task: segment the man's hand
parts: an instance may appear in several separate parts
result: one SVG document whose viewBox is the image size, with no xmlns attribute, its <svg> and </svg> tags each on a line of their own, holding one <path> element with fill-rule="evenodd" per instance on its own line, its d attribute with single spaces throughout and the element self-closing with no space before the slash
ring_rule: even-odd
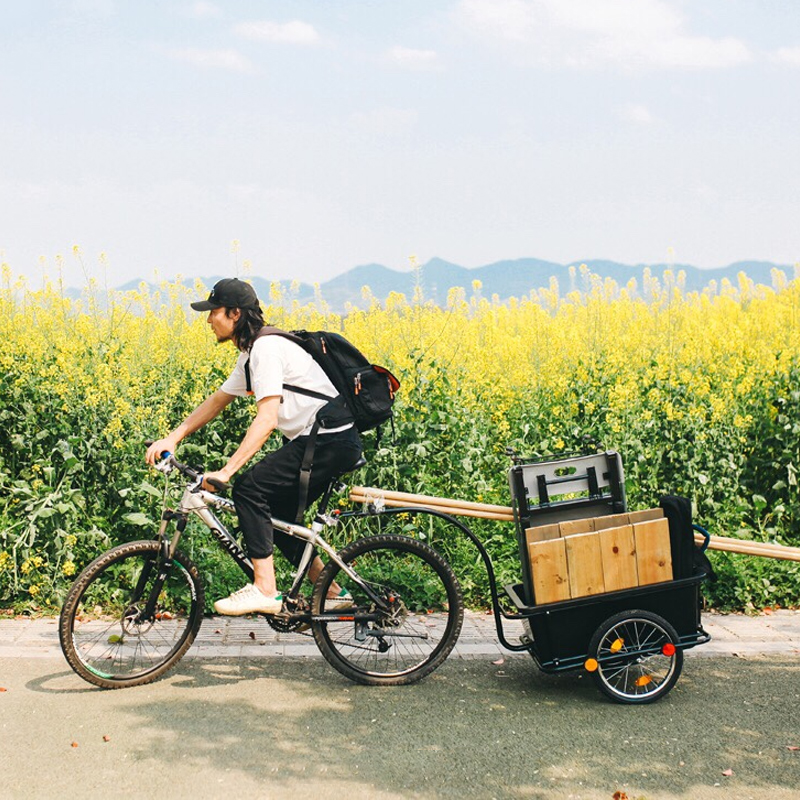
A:
<svg viewBox="0 0 800 800">
<path fill-rule="evenodd" d="M 147 450 L 146 455 L 146 463 L 153 466 L 160 460 L 163 453 L 168 452 L 174 454 L 177 447 L 177 442 L 173 438 L 169 437 L 153 442 Z"/>
<path fill-rule="evenodd" d="M 221 483 L 229 484 L 232 476 L 224 469 L 217 471 L 205 473 L 202 488 L 211 492 L 216 492 L 218 489 L 209 483 L 209 479 L 215 480 Z"/>
</svg>

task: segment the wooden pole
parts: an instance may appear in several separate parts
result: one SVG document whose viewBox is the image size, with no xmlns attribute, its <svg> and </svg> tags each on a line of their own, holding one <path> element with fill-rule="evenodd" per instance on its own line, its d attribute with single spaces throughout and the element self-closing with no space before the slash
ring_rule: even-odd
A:
<svg viewBox="0 0 800 800">
<path fill-rule="evenodd" d="M 350 493 L 377 498 L 392 499 L 429 506 L 430 505 L 468 509 L 485 512 L 496 512 L 500 514 L 513 517 L 513 511 L 512 507 L 495 505 L 417 494 L 386 490 L 370 487 L 353 486 Z"/>
<path fill-rule="evenodd" d="M 712 536 L 708 549 L 761 557 L 765 557 L 800 562 L 800 548 L 768 543 L 724 537 Z M 704 542 L 704 537 L 696 533 L 695 540 L 698 544 Z"/>
<path fill-rule="evenodd" d="M 514 521 L 513 514 L 500 514 L 496 512 L 469 508 L 464 508 L 448 505 L 442 505 L 428 502 L 412 501 L 374 495 L 361 495 L 351 492 L 350 501 L 364 503 L 381 500 L 385 506 L 396 507 L 428 508 L 457 516 L 464 516 L 501 521 Z"/>
</svg>

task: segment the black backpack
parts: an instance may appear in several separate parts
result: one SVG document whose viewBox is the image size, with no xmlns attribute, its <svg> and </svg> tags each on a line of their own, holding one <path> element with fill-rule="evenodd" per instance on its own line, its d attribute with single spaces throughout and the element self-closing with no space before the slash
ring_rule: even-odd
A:
<svg viewBox="0 0 800 800">
<path fill-rule="evenodd" d="M 324 400 L 331 401 L 318 412 L 320 427 L 332 428 L 353 422 L 360 433 L 370 430 L 393 418 L 393 403 L 400 384 L 397 378 L 386 368 L 373 364 L 351 343 L 338 333 L 323 331 L 310 332 L 303 330 L 289 332 L 270 326 L 265 326 L 256 336 L 256 340 L 266 335 L 278 335 L 293 341 L 310 354 L 323 370 L 338 392 L 338 396 L 334 397 L 288 384 L 283 385 L 287 390 Z M 248 360 L 244 366 L 248 393 L 252 391 Z"/>
<path fill-rule="evenodd" d="M 296 523 L 301 523 L 306 506 L 316 438 L 320 428 L 335 428 L 353 422 L 360 433 L 377 427 L 380 440 L 380 424 L 394 418 L 392 408 L 396 392 L 400 385 L 398 379 L 386 368 L 370 363 L 360 351 L 340 334 L 326 331 L 311 332 L 302 330 L 290 332 L 266 325 L 256 336 L 253 342 L 265 335 L 279 335 L 294 342 L 308 352 L 321 367 L 338 392 L 335 397 L 285 383 L 283 389 L 328 401 L 318 412 L 307 442 L 300 472 L 299 495 Z M 247 393 L 252 393 L 249 359 L 244 366 Z"/>
<path fill-rule="evenodd" d="M 671 551 L 674 579 L 691 577 L 698 572 L 704 572 L 710 580 L 715 581 L 717 577 L 711 564 L 705 552 L 705 548 L 698 547 L 694 540 L 694 530 L 698 529 L 692 522 L 692 507 L 689 499 L 672 495 L 660 498 L 660 505 L 669 524 Z"/>
</svg>

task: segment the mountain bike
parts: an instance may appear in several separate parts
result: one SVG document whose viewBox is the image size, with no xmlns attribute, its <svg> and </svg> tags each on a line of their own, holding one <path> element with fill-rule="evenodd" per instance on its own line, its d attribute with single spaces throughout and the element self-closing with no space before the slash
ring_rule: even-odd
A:
<svg viewBox="0 0 800 800">
<path fill-rule="evenodd" d="M 307 543 L 280 613 L 264 616 L 277 631 L 297 631 L 310 628 L 317 647 L 331 666 L 353 681 L 369 685 L 397 685 L 417 682 L 441 665 L 455 646 L 462 626 L 464 606 L 460 585 L 450 565 L 432 546 L 408 535 L 385 533 L 358 538 L 337 551 L 321 534 L 347 520 L 359 528 L 374 514 L 368 511 L 328 512 L 333 495 L 345 489 L 340 476 L 332 480 L 321 497 L 310 527 L 273 519 L 274 528 Z M 174 667 L 189 650 L 203 621 L 205 590 L 197 567 L 179 547 L 191 517 L 198 518 L 251 582 L 253 567 L 233 533 L 218 517 L 218 513 L 235 513 L 235 503 L 220 492 L 229 486 L 213 483 L 216 493 L 202 489 L 203 471 L 178 462 L 172 454 L 164 454 L 156 467 L 167 479 L 160 527 L 154 539 L 121 544 L 96 558 L 77 577 L 62 608 L 59 624 L 60 645 L 72 669 L 85 680 L 102 688 L 120 688 L 150 683 Z M 310 599 L 300 590 L 317 550 L 328 562 L 314 583 Z M 327 595 L 335 581 L 353 597 L 351 607 L 332 607 Z M 177 471 L 186 480 L 178 507 L 170 508 L 169 476 Z"/>
</svg>

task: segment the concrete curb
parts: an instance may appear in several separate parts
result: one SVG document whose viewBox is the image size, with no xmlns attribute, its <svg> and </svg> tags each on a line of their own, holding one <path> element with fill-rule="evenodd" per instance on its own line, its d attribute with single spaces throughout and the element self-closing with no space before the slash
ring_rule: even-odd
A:
<svg viewBox="0 0 800 800">
<path fill-rule="evenodd" d="M 800 655 L 800 610 L 779 610 L 772 613 L 752 617 L 732 614 L 704 614 L 702 619 L 704 627 L 712 637 L 711 642 L 687 651 L 687 656 L 727 655 L 731 656 Z M 185 658 L 202 658 L 321 657 L 310 634 L 278 633 L 262 619 L 211 616 L 204 619 L 196 640 Z M 63 658 L 60 648 L 56 618 L 25 619 L 0 619 L 0 658 Z M 516 653 L 504 649 L 497 640 L 494 618 L 490 615 L 469 611 L 465 615 L 464 626 L 451 658 L 471 659 L 480 658 L 530 658 L 526 652 Z M 522 632 L 522 622 L 504 620 L 503 626 L 507 640 L 515 644 Z"/>
</svg>

